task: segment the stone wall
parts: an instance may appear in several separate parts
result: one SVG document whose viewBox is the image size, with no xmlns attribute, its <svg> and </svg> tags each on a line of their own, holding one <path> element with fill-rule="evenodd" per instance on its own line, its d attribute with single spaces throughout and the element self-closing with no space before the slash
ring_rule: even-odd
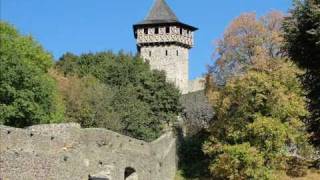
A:
<svg viewBox="0 0 320 180">
<path fill-rule="evenodd" d="M 143 59 L 149 62 L 152 69 L 162 70 L 166 72 L 167 80 L 175 84 L 180 90 L 184 94 L 188 93 L 189 64 L 189 49 L 193 47 L 194 32 L 186 28 L 174 25 L 170 25 L 164 26 L 160 25 L 156 25 L 153 27 L 141 27 L 135 30 L 135 34 L 140 55 Z"/>
<path fill-rule="evenodd" d="M 188 83 L 188 93 L 190 93 L 200 91 L 205 89 L 205 79 L 201 77 L 199 78 L 198 78 L 194 80 L 190 80 Z"/>
<path fill-rule="evenodd" d="M 44 180 L 59 180 L 64 179 L 73 180 L 85 180 L 97 178 L 112 180 L 173 180 L 176 169 L 176 140 L 171 131 L 165 134 L 154 142 L 149 143 L 121 135 L 114 132 L 103 129 L 81 129 L 78 124 L 52 124 L 34 126 L 24 129 L 18 129 L 0 125 L 0 179 L 8 180 Z"/>
<path fill-rule="evenodd" d="M 214 110 L 207 97 L 204 90 L 200 90 L 202 91 L 198 91 L 186 94 L 181 97 L 181 103 L 184 108 L 184 112 L 182 115 L 183 121 L 182 125 L 184 132 L 185 135 L 193 135 L 204 129 L 207 129 L 212 122 L 214 115 Z"/>
<path fill-rule="evenodd" d="M 166 72 L 167 80 L 175 84 L 181 91 L 184 95 L 188 89 L 188 65 L 189 53 L 188 49 L 180 46 L 174 45 L 164 45 L 162 46 L 145 46 L 141 47 L 140 54 L 142 58 L 149 62 L 151 69 L 162 70 Z"/>
</svg>

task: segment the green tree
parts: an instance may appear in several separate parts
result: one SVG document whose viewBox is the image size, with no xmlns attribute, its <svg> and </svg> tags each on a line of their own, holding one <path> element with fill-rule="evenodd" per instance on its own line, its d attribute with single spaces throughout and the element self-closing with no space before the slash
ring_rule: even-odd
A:
<svg viewBox="0 0 320 180">
<path fill-rule="evenodd" d="M 265 179 L 261 177 L 269 177 L 268 172 L 277 169 L 281 170 L 286 168 L 286 157 L 296 154 L 303 157 L 309 157 L 312 148 L 308 143 L 308 135 L 305 130 L 305 126 L 302 120 L 308 115 L 306 100 L 297 75 L 302 72 L 291 63 L 280 59 L 272 60 L 270 59 L 264 69 L 252 67 L 244 74 L 230 78 L 224 87 L 215 86 L 210 88 L 207 92 L 209 98 L 215 110 L 216 114 L 210 129 L 211 134 L 211 138 L 204 146 L 204 151 L 212 157 L 213 161 L 211 167 L 212 173 L 230 179 L 237 179 L 238 176 L 244 179 Z M 253 150 L 259 159 L 252 159 L 245 154 L 251 154 Z M 223 175 L 225 170 L 232 167 L 236 169 L 226 171 Z M 251 164 L 260 162 L 261 160 L 263 164 Z M 243 148 L 242 146 L 247 146 L 250 148 Z M 238 161 L 240 164 L 232 164 Z"/>
<path fill-rule="evenodd" d="M 308 121 L 309 128 L 313 135 L 313 139 L 319 146 L 320 142 L 320 22 L 320 0 L 296 0 L 294 5 L 294 9 L 290 11 L 291 15 L 286 18 L 283 24 L 284 30 L 285 31 L 284 35 L 286 43 L 284 48 L 288 51 L 289 57 L 301 67 L 307 71 L 302 77 L 303 84 L 308 93 L 308 97 L 310 100 L 309 104 L 309 108 L 311 115 Z"/>
<path fill-rule="evenodd" d="M 64 102 L 66 106 L 65 119 L 66 122 L 75 122 L 86 128 L 91 127 L 101 127 L 109 129 L 114 131 L 118 131 L 122 129 L 119 119 L 118 114 L 114 112 L 112 105 L 112 101 L 114 94 L 113 90 L 109 87 L 105 85 L 98 80 L 92 76 L 87 76 L 80 78 L 74 75 L 72 76 L 70 75 L 65 77 L 55 70 L 50 71 L 51 76 L 55 78 L 58 83 L 59 91 L 63 98 Z"/>
<path fill-rule="evenodd" d="M 234 62 L 241 71 L 228 72 L 223 87 L 209 70 L 207 78 L 207 95 L 215 111 L 215 115 L 210 128 L 211 137 L 203 146 L 204 152 L 211 157 L 212 161 L 210 168 L 212 174 L 223 179 L 268 179 L 273 178 L 270 174 L 275 170 L 285 170 L 289 166 L 288 162 L 290 156 L 295 156 L 308 158 L 313 150 L 308 143 L 308 135 L 303 119 L 309 115 L 307 107 L 307 98 L 298 77 L 304 73 L 286 58 L 284 53 L 281 49 L 283 42 L 281 27 L 283 16 L 275 11 L 257 20 L 255 14 L 244 14 L 234 20 L 226 32 L 218 47 L 219 56 L 215 67 L 222 70 L 230 62 Z M 248 157 L 251 152 L 255 157 Z"/>
<path fill-rule="evenodd" d="M 112 97 L 111 104 L 112 108 L 119 118 L 121 126 L 118 132 L 141 139 L 150 141 L 160 136 L 163 129 L 174 122 L 177 116 L 181 110 L 181 106 L 179 100 L 180 94 L 177 88 L 172 83 L 167 83 L 164 72 L 156 71 L 151 71 L 149 65 L 143 62 L 140 58 L 122 53 L 116 54 L 109 52 L 103 52 L 94 54 L 91 53 L 78 56 L 68 53 L 61 57 L 59 62 L 57 62 L 57 69 L 66 75 L 77 75 L 81 78 L 89 75 L 93 76 L 106 86 L 111 88 L 114 93 Z"/>
<path fill-rule="evenodd" d="M 62 121 L 64 108 L 61 101 L 57 93 L 55 81 L 46 73 L 53 64 L 52 56 L 41 47 L 37 42 L 33 40 L 31 36 L 23 36 L 10 25 L 4 22 L 0 22 L 0 41 L 1 43 L 0 54 L 0 123 L 3 124 L 18 127 L 23 127 L 35 124 L 44 123 L 54 123 Z"/>
</svg>

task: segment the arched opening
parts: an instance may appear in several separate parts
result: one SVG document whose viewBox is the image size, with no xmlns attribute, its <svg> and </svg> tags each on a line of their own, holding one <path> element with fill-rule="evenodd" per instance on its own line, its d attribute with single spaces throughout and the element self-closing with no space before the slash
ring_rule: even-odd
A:
<svg viewBox="0 0 320 180">
<path fill-rule="evenodd" d="M 126 167 L 128 168 L 125 168 L 124 176 L 124 180 L 138 180 L 138 175 L 135 169 L 130 167 Z"/>
</svg>

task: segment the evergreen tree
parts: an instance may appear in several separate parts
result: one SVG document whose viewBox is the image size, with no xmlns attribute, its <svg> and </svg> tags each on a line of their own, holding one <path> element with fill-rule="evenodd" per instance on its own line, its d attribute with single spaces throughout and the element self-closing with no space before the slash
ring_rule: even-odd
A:
<svg viewBox="0 0 320 180">
<path fill-rule="evenodd" d="M 313 139 L 319 146 L 320 142 L 320 22 L 320 0 L 299 0 L 294 3 L 294 9 L 290 11 L 290 16 L 285 19 L 283 26 L 285 31 L 284 35 L 286 43 L 286 49 L 291 59 L 295 62 L 306 71 L 302 78 L 304 86 L 308 93 L 308 97 L 310 100 L 309 104 L 309 108 L 311 115 L 308 121 L 309 128 L 311 132 L 313 132 Z"/>
</svg>

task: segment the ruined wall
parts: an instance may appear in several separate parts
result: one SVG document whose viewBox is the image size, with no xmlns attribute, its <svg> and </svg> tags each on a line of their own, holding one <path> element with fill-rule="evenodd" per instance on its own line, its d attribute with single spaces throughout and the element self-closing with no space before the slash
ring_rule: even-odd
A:
<svg viewBox="0 0 320 180">
<path fill-rule="evenodd" d="M 94 177 L 101 177 L 110 180 L 138 179 L 141 180 L 172 180 L 176 170 L 176 140 L 171 131 L 165 134 L 154 142 L 149 143 L 121 135 L 114 132 L 103 129 L 81 129 L 78 124 L 51 124 L 34 126 L 24 129 L 20 129 L 3 126 L 0 126 L 0 179 L 20 180 L 44 180 L 56 180 L 66 179 L 71 180 L 88 180 L 89 176 Z M 133 175 L 127 178 L 124 175 L 128 176 L 135 171 Z M 131 170 L 126 172 L 126 169 Z"/>
</svg>

